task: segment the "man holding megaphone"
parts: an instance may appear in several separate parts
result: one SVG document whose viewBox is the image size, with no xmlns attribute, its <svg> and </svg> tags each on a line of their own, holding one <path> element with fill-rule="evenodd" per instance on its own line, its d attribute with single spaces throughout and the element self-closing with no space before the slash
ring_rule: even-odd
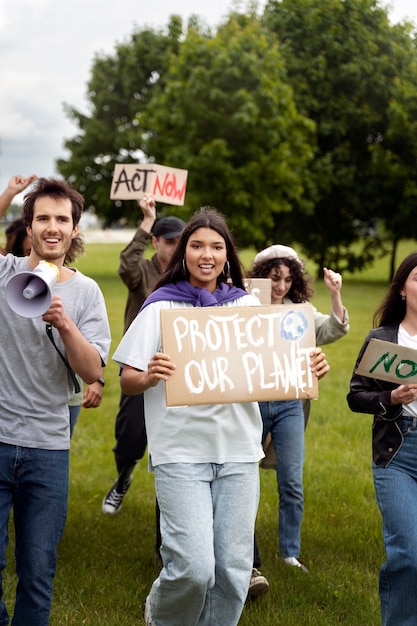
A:
<svg viewBox="0 0 417 626">
<path fill-rule="evenodd" d="M 79 222 L 83 208 L 83 197 L 63 180 L 39 178 L 24 198 L 23 217 L 31 243 L 30 256 L 0 255 L 0 329 L 1 334 L 0 367 L 0 535 L 6 537 L 10 513 L 13 506 L 16 543 L 16 568 L 19 579 L 12 622 L 14 626 L 48 626 L 57 547 L 64 528 L 67 509 L 70 436 L 68 414 L 68 401 L 74 390 L 75 373 L 88 384 L 100 379 L 107 358 L 110 342 L 110 332 L 103 296 L 97 284 L 90 278 L 67 266 L 84 249 L 79 233 Z M 0 624 L 7 624 L 9 619 L 5 602 L 0 598 Z M 13 303 L 9 292 L 24 300 L 21 309 Z M 5 562 L 5 541 L 0 541 L 0 564 Z M 36 307 L 46 291 L 47 298 L 40 311 Z M 14 277 L 26 275 L 24 282 Z"/>
</svg>

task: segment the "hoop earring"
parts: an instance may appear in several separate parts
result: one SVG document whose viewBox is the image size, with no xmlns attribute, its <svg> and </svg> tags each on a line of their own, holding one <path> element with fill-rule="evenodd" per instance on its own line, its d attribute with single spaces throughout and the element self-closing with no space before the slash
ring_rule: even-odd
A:
<svg viewBox="0 0 417 626">
<path fill-rule="evenodd" d="M 223 273 L 224 273 L 225 279 L 227 279 L 230 273 L 230 265 L 229 261 L 226 261 L 224 266 Z"/>
<path fill-rule="evenodd" d="M 183 257 L 182 264 L 182 271 L 184 276 L 186 277 L 187 275 L 187 269 L 185 260 Z"/>
<path fill-rule="evenodd" d="M 403 301 L 407 300 L 406 299 L 405 295 L 401 295 L 402 302 Z"/>
</svg>

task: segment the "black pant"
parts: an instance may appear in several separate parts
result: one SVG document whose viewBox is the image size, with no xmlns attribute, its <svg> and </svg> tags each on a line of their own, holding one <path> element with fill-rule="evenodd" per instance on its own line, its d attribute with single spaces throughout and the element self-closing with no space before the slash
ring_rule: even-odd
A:
<svg viewBox="0 0 417 626">
<path fill-rule="evenodd" d="M 144 399 L 143 394 L 128 396 L 122 393 L 118 413 L 116 417 L 115 431 L 116 443 L 113 449 L 116 457 L 116 463 L 119 474 L 125 464 L 134 464 L 144 456 L 146 449 L 147 441 L 144 412 Z"/>
<path fill-rule="evenodd" d="M 256 538 L 256 535 L 254 535 L 254 548 L 253 567 L 256 568 L 260 568 L 261 564 L 261 559 L 260 555 Z"/>
<path fill-rule="evenodd" d="M 115 433 L 116 443 L 113 448 L 121 488 L 123 481 L 129 477 L 135 465 L 145 454 L 147 443 L 144 412 L 144 399 L 143 394 L 129 396 L 122 393 L 119 407 L 119 411 L 116 417 Z M 156 541 L 155 546 L 156 554 L 159 555 L 159 549 L 161 544 L 160 527 L 160 512 L 158 504 L 156 500 Z"/>
</svg>

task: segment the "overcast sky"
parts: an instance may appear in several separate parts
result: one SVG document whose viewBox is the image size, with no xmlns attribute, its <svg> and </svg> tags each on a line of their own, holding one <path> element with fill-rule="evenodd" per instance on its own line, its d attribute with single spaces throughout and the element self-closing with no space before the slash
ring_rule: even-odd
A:
<svg viewBox="0 0 417 626">
<path fill-rule="evenodd" d="M 63 0 L 0 0 L 0 192 L 14 174 L 49 176 L 56 175 L 54 159 L 66 156 L 63 146 L 64 140 L 73 136 L 77 129 L 65 118 L 63 102 L 83 111 L 87 110 L 85 95 L 95 53 L 113 53 L 116 44 L 129 39 L 134 29 L 146 26 L 165 27 L 172 13 L 181 14 L 186 21 L 191 14 L 198 14 L 210 25 L 216 26 L 234 5 L 232 0 L 178 0 L 174 3 L 169 0 Z M 391 0 L 391 18 L 396 21 L 406 18 L 417 23 L 417 0 Z M 259 2 L 260 7 L 266 2 Z"/>
</svg>

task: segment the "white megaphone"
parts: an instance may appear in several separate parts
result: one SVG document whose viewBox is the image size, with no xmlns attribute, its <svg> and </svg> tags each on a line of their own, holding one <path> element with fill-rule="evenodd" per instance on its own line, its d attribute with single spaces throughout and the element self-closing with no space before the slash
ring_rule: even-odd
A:
<svg viewBox="0 0 417 626">
<path fill-rule="evenodd" d="M 44 314 L 50 306 L 52 298 L 51 288 L 55 283 L 59 277 L 60 273 L 58 268 L 55 264 L 42 260 L 33 271 L 27 271 L 18 273 L 9 280 L 6 286 L 5 294 L 7 303 L 14 312 L 21 316 L 28 318 L 33 318 Z"/>
</svg>

